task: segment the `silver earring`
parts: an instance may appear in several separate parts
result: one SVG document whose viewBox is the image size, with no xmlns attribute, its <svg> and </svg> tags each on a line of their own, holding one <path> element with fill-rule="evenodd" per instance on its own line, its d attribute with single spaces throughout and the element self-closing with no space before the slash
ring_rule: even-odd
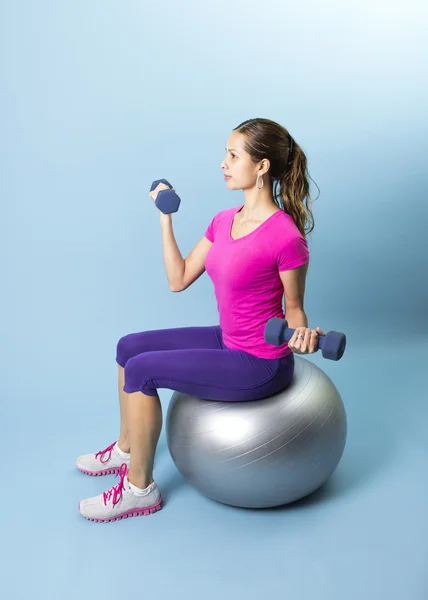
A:
<svg viewBox="0 0 428 600">
<path fill-rule="evenodd" d="M 264 184 L 263 176 L 262 178 L 261 176 L 262 185 L 260 186 L 258 185 L 259 181 L 259 179 L 260 175 L 257 175 L 256 185 L 258 189 L 262 189 Z"/>
</svg>

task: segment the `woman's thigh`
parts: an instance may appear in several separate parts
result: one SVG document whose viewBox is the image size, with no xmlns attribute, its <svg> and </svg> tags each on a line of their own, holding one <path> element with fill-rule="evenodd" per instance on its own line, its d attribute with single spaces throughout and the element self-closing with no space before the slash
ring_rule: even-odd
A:
<svg viewBox="0 0 428 600">
<path fill-rule="evenodd" d="M 129 359 L 146 352 L 174 350 L 193 349 L 199 348 L 204 349 L 219 349 L 223 347 L 221 330 L 219 326 L 197 326 L 193 327 L 188 327 L 154 330 L 150 330 L 126 335 L 118 341 L 116 353 L 116 361 L 120 366 L 124 367 Z"/>
<path fill-rule="evenodd" d="M 165 350 L 143 353 L 129 359 L 125 366 L 125 378 L 124 391 L 129 393 L 140 391 L 147 395 L 155 395 L 158 388 L 166 388 L 209 400 L 230 401 L 247 401 L 261 399 L 272 395 L 287 387 L 294 373 L 294 354 L 280 359 L 262 359 L 238 350 L 193 348 L 191 349 Z"/>
</svg>

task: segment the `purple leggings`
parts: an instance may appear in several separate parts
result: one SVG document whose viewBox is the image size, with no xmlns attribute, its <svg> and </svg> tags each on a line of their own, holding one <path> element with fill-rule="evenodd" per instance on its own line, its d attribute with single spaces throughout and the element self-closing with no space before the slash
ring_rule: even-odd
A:
<svg viewBox="0 0 428 600">
<path fill-rule="evenodd" d="M 239 350 L 230 350 L 224 344 L 220 326 L 204 326 L 154 330 L 128 334 L 120 339 L 117 345 L 116 362 L 124 368 L 124 391 L 130 393 L 139 391 L 150 396 L 157 395 L 157 388 L 166 388 L 209 400 L 228 401 L 247 401 L 265 398 L 283 390 L 290 382 L 294 372 L 294 357 L 293 352 L 286 357 L 275 359 L 264 359 Z"/>
</svg>

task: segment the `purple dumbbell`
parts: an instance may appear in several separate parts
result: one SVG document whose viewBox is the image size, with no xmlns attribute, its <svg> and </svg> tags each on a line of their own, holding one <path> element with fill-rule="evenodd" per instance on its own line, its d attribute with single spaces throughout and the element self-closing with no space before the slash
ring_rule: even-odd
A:
<svg viewBox="0 0 428 600">
<path fill-rule="evenodd" d="M 333 331 L 329 331 L 325 336 L 319 336 L 317 350 L 321 349 L 324 358 L 337 361 L 341 358 L 345 350 L 346 344 L 346 338 L 345 334 Z M 295 329 L 288 328 L 288 323 L 285 319 L 277 318 L 270 318 L 266 324 L 264 332 L 264 338 L 267 343 L 278 346 L 282 345 L 285 342 L 290 340 L 294 333 Z"/>
<path fill-rule="evenodd" d="M 154 190 L 160 183 L 167 185 L 171 189 L 167 190 L 161 190 L 158 194 L 155 203 L 157 207 L 162 213 L 166 214 L 170 214 L 178 211 L 180 204 L 181 200 L 177 194 L 172 190 L 172 185 L 165 179 L 161 179 L 153 182 L 151 187 L 150 192 Z"/>
</svg>

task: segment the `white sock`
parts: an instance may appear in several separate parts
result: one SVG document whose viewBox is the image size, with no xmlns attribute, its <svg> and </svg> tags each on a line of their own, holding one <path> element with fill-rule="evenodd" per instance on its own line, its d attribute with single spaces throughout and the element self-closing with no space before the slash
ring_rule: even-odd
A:
<svg viewBox="0 0 428 600">
<path fill-rule="evenodd" d="M 122 458 L 128 458 L 130 457 L 130 453 L 126 453 L 122 451 L 119 447 L 117 441 L 114 447 L 119 454 Z"/>
<path fill-rule="evenodd" d="M 137 487 L 131 483 L 129 481 L 127 477 L 127 479 L 128 483 L 132 492 L 136 495 L 139 496 L 143 496 L 150 492 L 153 487 L 154 487 L 154 483 L 150 484 L 147 488 L 143 489 Z"/>
</svg>

